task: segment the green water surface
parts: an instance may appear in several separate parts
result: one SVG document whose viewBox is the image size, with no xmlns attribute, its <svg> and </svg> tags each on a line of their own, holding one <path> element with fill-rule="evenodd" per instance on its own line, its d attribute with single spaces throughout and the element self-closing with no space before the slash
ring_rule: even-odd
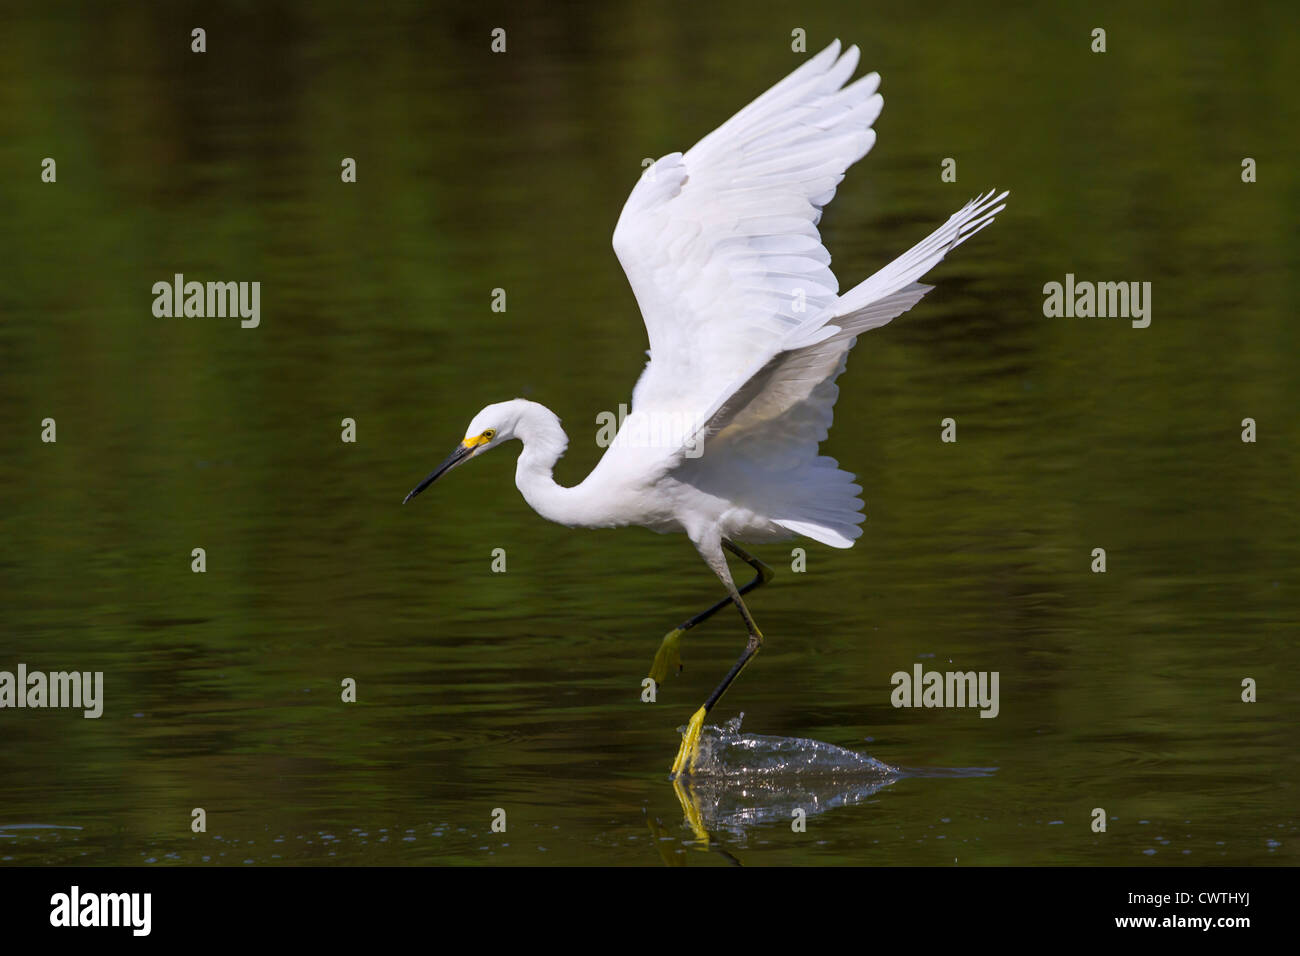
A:
<svg viewBox="0 0 1300 956">
<path fill-rule="evenodd" d="M 106 709 L 98 721 L 67 710 L 0 710 L 0 861 L 11 863 L 659 864 L 1296 864 L 1300 833 L 1297 475 L 1299 41 L 1292 4 L 1019 5 L 628 3 L 593 6 L 271 3 L 134 5 L 53 3 L 0 15 L 0 669 L 103 671 Z M 846 179 L 821 225 L 843 288 L 875 271 L 989 186 L 1012 189 L 1008 210 L 928 277 L 938 288 L 908 315 L 858 341 L 825 450 L 858 475 L 868 507 L 864 538 L 849 552 L 806 542 L 806 572 L 792 572 L 791 546 L 759 548 L 778 576 L 749 603 L 769 643 L 715 712 L 757 734 L 816 738 L 917 772 L 844 807 L 824 790 L 803 834 L 780 819 L 717 829 L 704 849 L 666 775 L 683 724 L 745 643 L 731 610 L 687 636 L 684 671 L 643 704 L 640 687 L 662 633 L 722 593 L 687 541 L 638 530 L 578 531 L 544 523 L 518 496 L 509 449 L 472 463 L 405 507 L 401 497 L 450 450 L 481 405 L 522 395 L 554 408 L 572 437 L 556 478 L 576 484 L 597 461 L 596 416 L 629 400 L 647 342 L 609 235 L 644 159 L 687 147 L 804 59 L 789 48 L 796 27 L 814 51 L 839 35 L 885 78 L 877 147 Z M 262 322 L 153 316 L 151 285 L 179 273 L 198 280 L 260 280 Z M 891 707 L 891 674 L 923 668 L 999 672 L 1001 712 Z M 1043 316 L 1044 282 L 1078 279 L 1152 282 L 1152 323 Z M 189 52 L 192 27 L 207 29 L 207 54 Z M 358 183 L 340 183 L 342 158 L 357 159 Z M 507 29 L 507 53 L 489 51 L 493 27 Z M 1257 160 L 1258 182 L 1241 182 L 1242 158 Z M 40 182 L 45 156 L 57 159 L 57 183 Z M 943 158 L 957 159 L 957 183 L 940 181 Z M 1090 52 L 1096 26 L 1107 28 L 1108 51 Z M 193 808 L 206 809 L 207 833 L 191 833 Z M 340 701 L 342 679 L 356 680 L 358 702 Z M 946 417 L 957 421 L 957 443 L 938 440 Z M 1093 548 L 1106 549 L 1107 573 L 1091 572 Z M 57 443 L 40 441 L 44 418 L 56 419 Z M 342 419 L 356 420 L 356 443 L 340 441 Z"/>
</svg>

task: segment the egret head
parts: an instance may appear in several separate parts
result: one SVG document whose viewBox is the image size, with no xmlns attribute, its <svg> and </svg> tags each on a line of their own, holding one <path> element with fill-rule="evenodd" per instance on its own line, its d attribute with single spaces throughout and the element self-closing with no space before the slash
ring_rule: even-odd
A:
<svg viewBox="0 0 1300 956">
<path fill-rule="evenodd" d="M 516 400 L 490 405 L 484 408 L 473 418 L 466 431 L 466 436 L 445 460 L 405 497 L 403 504 L 418 495 L 444 474 L 466 461 L 516 437 L 515 430 L 527 402 Z"/>
</svg>

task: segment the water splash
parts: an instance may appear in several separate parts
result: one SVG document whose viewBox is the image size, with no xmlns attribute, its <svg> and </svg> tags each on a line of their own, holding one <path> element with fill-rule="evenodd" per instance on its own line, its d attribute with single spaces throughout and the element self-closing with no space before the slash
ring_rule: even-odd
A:
<svg viewBox="0 0 1300 956">
<path fill-rule="evenodd" d="M 743 734 L 740 730 L 744 716 L 743 712 L 720 727 L 705 726 L 701 734 L 699 757 L 692 772 L 692 777 L 792 778 L 836 777 L 877 782 L 895 779 L 903 774 L 900 770 L 869 756 L 831 744 L 810 739 Z"/>
<path fill-rule="evenodd" d="M 0 823 L 0 831 L 19 830 L 41 830 L 46 829 L 69 830 L 79 830 L 83 829 L 81 826 L 37 823 L 18 823 L 8 824 Z"/>
<path fill-rule="evenodd" d="M 78 831 L 83 830 L 81 826 L 34 823 L 20 823 L 6 824 L 0 823 L 0 838 L 16 839 L 20 836 L 34 835 L 37 840 L 43 831 Z"/>
<path fill-rule="evenodd" d="M 809 817 L 837 807 L 864 803 L 880 790 L 904 776 L 904 772 L 867 755 L 813 739 L 764 736 L 740 733 L 743 713 L 719 727 L 705 726 L 701 737 L 700 754 L 692 774 L 673 783 L 689 824 L 706 843 L 708 831 L 727 831 L 743 842 L 748 830 L 761 824 L 790 823 L 797 808 Z"/>
</svg>

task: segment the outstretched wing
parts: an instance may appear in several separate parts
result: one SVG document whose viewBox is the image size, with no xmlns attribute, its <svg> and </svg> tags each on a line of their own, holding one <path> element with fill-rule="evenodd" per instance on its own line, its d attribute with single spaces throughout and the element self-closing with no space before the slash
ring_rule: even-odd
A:
<svg viewBox="0 0 1300 956">
<path fill-rule="evenodd" d="M 838 298 L 828 312 L 810 321 L 783 345 L 769 353 L 729 386 L 706 413 L 705 430 L 708 436 L 758 428 L 781 417 L 804 425 L 788 433 L 789 439 L 815 443 L 825 440 L 832 418 L 834 379 L 843 369 L 847 354 L 861 333 L 881 326 L 907 311 L 932 288 L 917 282 L 951 251 L 993 221 L 1008 193 L 990 193 L 974 198 L 917 245 Z M 827 380 L 832 390 L 820 392 L 821 400 L 811 401 L 815 389 Z"/>
<path fill-rule="evenodd" d="M 838 299 L 831 315 L 812 331 L 800 330 L 801 341 L 776 352 L 728 387 L 691 443 L 703 456 L 670 460 L 679 479 L 734 500 L 783 527 L 835 547 L 849 547 L 860 534 L 862 501 L 853 475 L 840 469 L 835 459 L 819 454 L 818 445 L 827 438 L 838 390 L 836 383 L 859 333 L 882 326 L 914 305 L 932 288 L 916 282 L 950 251 L 993 220 L 1006 194 L 989 194 L 968 203 L 930 236 Z"/>
<path fill-rule="evenodd" d="M 858 49 L 852 45 L 842 54 L 837 40 L 687 151 L 663 157 L 645 172 L 626 202 L 612 242 L 639 304 L 648 333 L 650 360 L 634 391 L 632 414 L 678 421 L 685 441 L 705 422 L 727 390 L 788 345 L 813 318 L 829 316 L 837 300 L 838 286 L 817 229 L 822 208 L 830 201 L 848 166 L 867 153 L 876 139 L 871 127 L 883 105 L 875 72 L 845 86 L 858 64 Z"/>
</svg>

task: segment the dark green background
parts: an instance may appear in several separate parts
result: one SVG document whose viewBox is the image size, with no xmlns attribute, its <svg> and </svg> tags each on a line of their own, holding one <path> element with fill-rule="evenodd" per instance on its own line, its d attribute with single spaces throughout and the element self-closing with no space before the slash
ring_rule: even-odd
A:
<svg viewBox="0 0 1300 956">
<path fill-rule="evenodd" d="M 626 401 L 644 360 L 644 329 L 608 239 L 643 159 L 686 148 L 799 63 L 789 31 L 804 27 L 813 52 L 838 35 L 884 76 L 877 148 L 849 173 L 821 226 L 844 288 L 884 265 L 987 186 L 1013 190 L 1006 213 L 929 276 L 939 287 L 908 315 L 858 342 L 827 447 L 865 486 L 867 533 L 849 553 L 808 543 L 808 573 L 790 574 L 788 548 L 761 549 L 779 576 L 750 602 L 769 644 L 718 710 L 756 733 L 813 737 L 916 769 L 997 768 L 986 776 L 909 777 L 858 805 L 812 815 L 806 835 L 781 820 L 713 835 L 741 863 L 1296 863 L 1297 827 L 1297 253 L 1298 41 L 1294 4 L 916 4 L 611 3 L 582 7 L 307 3 L 51 4 L 0 13 L 0 668 L 104 670 L 107 708 L 98 722 L 68 711 L 0 711 L 0 860 L 19 863 L 272 862 L 724 863 L 695 844 L 665 775 L 683 723 L 740 648 L 744 632 L 731 612 L 689 636 L 684 674 L 643 705 L 638 686 L 663 632 L 720 592 L 684 537 L 568 530 L 539 520 L 516 493 L 508 450 L 473 464 L 405 508 L 401 496 L 443 456 L 481 405 L 521 395 L 552 406 L 573 438 L 556 477 L 575 484 L 597 460 L 595 415 Z M 929 668 L 999 671 L 1002 715 L 892 709 L 888 676 L 920 660 Z M 261 281 L 263 323 L 153 317 L 151 285 L 178 272 L 195 279 Z M 1082 279 L 1153 282 L 1153 323 L 1043 317 L 1042 286 L 1070 272 Z M 356 678 L 361 702 L 340 704 L 339 681 Z M 508 54 L 489 53 L 489 30 L 507 28 Z M 339 183 L 342 157 L 358 159 L 359 183 Z M 190 808 L 208 810 L 208 834 L 190 834 Z M 1089 831 L 1092 807 L 1112 815 L 1108 834 Z M 1109 572 L 1089 573 L 1092 548 L 1107 548 Z M 192 27 L 207 28 L 208 53 L 189 52 Z M 493 807 L 508 809 L 508 833 L 488 831 Z M 39 182 L 43 157 L 58 160 L 58 184 Z M 207 549 L 208 573 L 190 573 L 191 548 Z M 1259 703 L 1239 701 L 1242 678 L 1258 680 Z M 958 159 L 958 183 L 940 182 L 940 160 Z M 356 418 L 359 442 L 339 441 L 341 418 Z M 58 420 L 58 444 L 40 442 L 42 418 Z M 1108 29 L 1108 53 L 1089 52 L 1095 26 Z M 946 416 L 958 420 L 957 444 L 937 440 Z M 1258 183 L 1240 181 L 1244 156 L 1258 160 Z M 496 547 L 508 551 L 508 574 L 489 573 Z M 1258 420 L 1259 442 L 1240 442 L 1245 416 Z M 508 290 L 508 312 L 489 311 L 494 287 Z"/>
</svg>

